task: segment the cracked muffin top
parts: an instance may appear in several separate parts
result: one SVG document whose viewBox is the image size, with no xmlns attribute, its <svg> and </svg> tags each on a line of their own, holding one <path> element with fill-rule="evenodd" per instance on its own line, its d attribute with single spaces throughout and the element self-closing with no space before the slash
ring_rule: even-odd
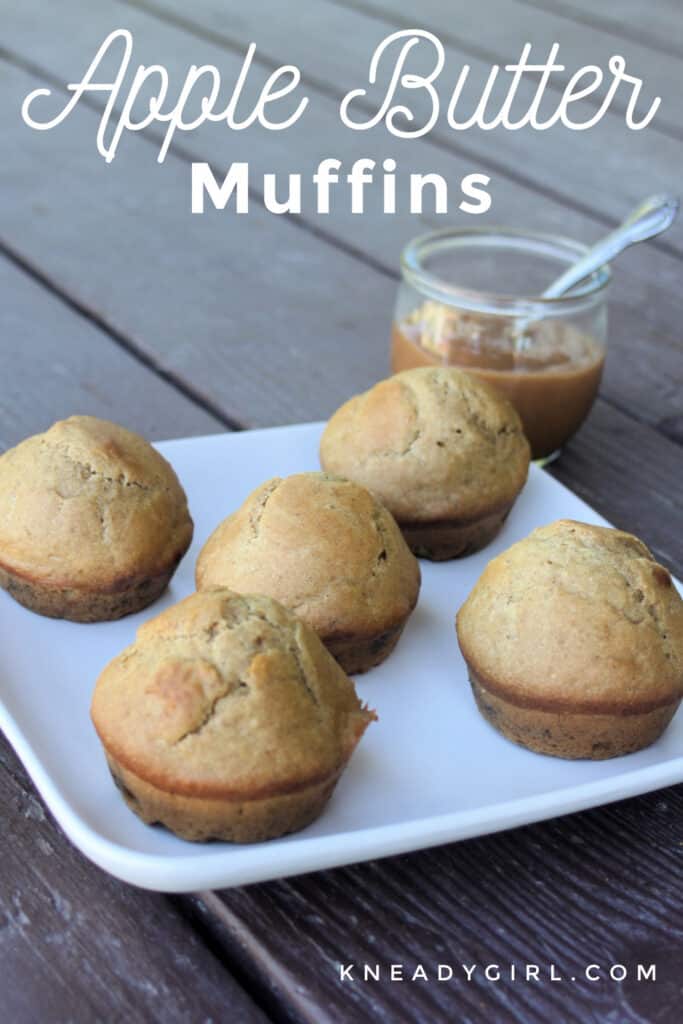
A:
<svg viewBox="0 0 683 1024">
<path fill-rule="evenodd" d="M 483 382 L 454 367 L 423 367 L 400 372 L 344 403 L 331 418 L 323 434 L 320 449 L 321 466 L 327 471 L 344 475 L 370 489 L 402 523 L 454 519 L 466 521 L 509 506 L 525 484 L 531 454 L 517 413 L 508 401 Z"/>
<path fill-rule="evenodd" d="M 220 588 L 209 592 L 195 593 L 141 626 L 134 642 L 105 668 L 96 684 L 91 711 L 93 723 L 108 754 L 132 773 L 161 789 L 188 796 L 236 799 L 259 799 L 295 791 L 334 776 L 341 770 L 375 713 L 360 705 L 353 684 L 322 645 L 312 630 L 270 598 L 241 596 Z"/>
<path fill-rule="evenodd" d="M 322 473 L 310 472 L 266 481 L 249 496 L 241 507 L 218 526 L 200 553 L 196 569 L 197 588 L 201 590 L 223 585 L 242 593 L 265 593 L 281 602 L 302 618 L 326 639 L 346 635 L 369 636 L 404 620 L 416 604 L 420 583 L 420 569 L 390 513 L 364 488 L 350 481 Z"/>
<path fill-rule="evenodd" d="M 120 580 L 129 582 L 162 572 L 182 555 L 189 545 L 193 529 L 184 492 L 170 464 L 142 437 L 112 423 L 89 416 L 76 416 L 56 423 L 46 432 L 29 438 L 0 456 L 0 565 L 17 575 L 56 587 L 102 590 L 115 587 Z"/>
<path fill-rule="evenodd" d="M 683 696 L 683 603 L 667 570 L 656 562 L 647 547 L 636 537 L 615 529 L 562 520 L 534 531 L 490 562 L 457 615 L 458 638 L 464 657 L 488 689 L 524 706 L 525 701 L 553 710 L 592 711 L 610 713 L 642 712 Z"/>
</svg>

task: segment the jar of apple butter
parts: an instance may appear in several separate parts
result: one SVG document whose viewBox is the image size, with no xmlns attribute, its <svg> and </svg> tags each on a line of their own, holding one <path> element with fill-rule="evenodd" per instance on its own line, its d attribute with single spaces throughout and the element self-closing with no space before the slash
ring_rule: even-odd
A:
<svg viewBox="0 0 683 1024">
<path fill-rule="evenodd" d="M 605 266 L 558 299 L 538 298 L 554 279 L 588 250 L 581 243 L 549 235 L 496 228 L 440 230 L 417 238 L 402 251 L 402 283 L 399 289 L 392 330 L 391 357 L 393 371 L 429 364 L 453 364 L 484 379 L 506 396 L 518 410 L 535 459 L 555 454 L 582 424 L 596 397 L 604 364 L 607 333 L 607 295 L 610 273 Z"/>
</svg>

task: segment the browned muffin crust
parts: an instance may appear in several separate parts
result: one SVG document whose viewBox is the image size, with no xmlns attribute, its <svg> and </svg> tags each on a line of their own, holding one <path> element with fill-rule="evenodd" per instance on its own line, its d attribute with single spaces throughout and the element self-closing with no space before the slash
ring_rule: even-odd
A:
<svg viewBox="0 0 683 1024">
<path fill-rule="evenodd" d="M 590 711 L 552 710 L 522 705 L 501 696 L 499 692 L 488 688 L 470 668 L 469 678 L 477 706 L 483 717 L 508 739 L 533 751 L 567 759 L 585 759 L 602 760 L 631 753 L 650 745 L 659 737 L 670 722 L 678 707 L 678 702 L 668 702 L 662 705 L 626 714 Z"/>
<path fill-rule="evenodd" d="M 631 752 L 651 744 L 668 725 L 683 698 L 683 603 L 666 569 L 657 563 L 645 545 L 635 537 L 621 531 L 564 520 L 539 529 L 490 562 L 457 616 L 457 634 L 478 706 L 483 715 L 507 737 L 535 751 L 570 758 L 607 758 Z"/>
<path fill-rule="evenodd" d="M 180 552 L 173 563 L 166 571 L 155 576 L 127 579 L 120 577 L 113 582 L 111 591 L 88 591 L 83 588 L 61 588 L 50 584 L 44 585 L 38 577 L 20 576 L 0 567 L 0 584 L 19 604 L 42 616 L 86 623 L 115 620 L 139 611 L 156 601 L 166 589 L 182 556 Z"/>
<path fill-rule="evenodd" d="M 344 404 L 331 418 L 321 438 L 320 457 L 323 469 L 346 476 L 371 490 L 394 515 L 414 553 L 437 560 L 462 556 L 480 549 L 497 534 L 527 478 L 530 454 L 518 415 L 510 404 L 483 382 L 455 367 L 423 367 L 398 373 Z"/>
<path fill-rule="evenodd" d="M 239 843 L 261 842 L 303 829 L 319 817 L 332 794 L 340 773 L 291 792 L 258 798 L 228 801 L 224 798 L 205 798 L 169 793 L 140 778 L 113 758 L 107 757 L 112 778 L 130 809 L 148 825 L 161 824 L 184 840 L 199 842 L 217 840 Z"/>
<path fill-rule="evenodd" d="M 427 558 L 433 561 L 442 561 L 466 556 L 482 549 L 498 534 L 508 516 L 512 506 L 509 505 L 471 521 L 460 520 L 436 521 L 428 524 L 417 522 L 401 522 L 400 527 L 409 547 L 416 556 Z"/>
<path fill-rule="evenodd" d="M 381 662 L 393 649 L 418 599 L 421 572 L 390 513 L 365 489 L 352 482 L 322 473 L 301 473 L 284 479 L 273 478 L 254 491 L 237 511 L 222 522 L 207 541 L 198 558 L 196 570 L 197 590 L 223 585 L 241 593 L 264 593 L 282 602 L 315 630 L 346 671 L 357 674 Z"/>
<path fill-rule="evenodd" d="M 117 425 L 91 417 L 76 416 L 55 424 L 44 434 L 33 436 L 0 456 L 0 584 L 23 605 L 43 615 L 87 622 L 118 618 L 147 606 L 163 592 L 191 541 L 193 528 L 184 491 L 169 463 L 141 437 Z"/>
<path fill-rule="evenodd" d="M 147 823 L 160 822 L 183 838 L 248 842 L 271 838 L 302 827 L 319 815 L 367 725 L 376 716 L 359 703 L 352 683 L 309 628 L 281 606 L 268 598 L 238 595 L 222 588 L 191 596 L 142 626 L 133 645 L 112 661 L 99 678 L 92 701 L 92 717 L 116 782 L 131 808 Z"/>
</svg>

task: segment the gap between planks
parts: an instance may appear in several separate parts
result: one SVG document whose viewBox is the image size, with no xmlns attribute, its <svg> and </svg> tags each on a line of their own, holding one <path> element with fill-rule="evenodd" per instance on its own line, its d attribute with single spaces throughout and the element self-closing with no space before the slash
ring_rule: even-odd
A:
<svg viewBox="0 0 683 1024">
<path fill-rule="evenodd" d="M 215 402 L 179 375 L 165 368 L 160 362 L 138 346 L 135 342 L 111 324 L 98 312 L 64 290 L 47 274 L 7 244 L 4 240 L 0 239 L 0 254 L 39 284 L 79 316 L 93 324 L 115 344 L 169 385 L 204 411 L 211 415 L 227 429 L 235 432 L 247 429 L 246 425 L 238 419 L 229 415 Z M 600 393 L 599 398 L 603 403 L 649 431 L 679 445 L 683 445 L 683 437 L 676 429 L 660 429 L 659 424 L 652 424 L 615 400 Z M 325 241 L 367 264 L 369 260 L 362 255 L 358 257 L 350 246 L 338 245 L 335 236 L 326 237 L 314 227 L 310 231 Z M 374 259 L 371 264 L 382 273 L 398 282 L 401 278 L 398 273 L 380 265 Z"/>
<path fill-rule="evenodd" d="M 217 949 L 216 955 L 223 957 L 247 994 L 276 1022 L 295 1019 L 303 1024 L 335 1024 L 339 1017 L 328 1014 L 323 1006 L 310 998 L 306 989 L 286 967 L 283 960 L 277 959 L 240 918 L 228 906 L 215 891 L 208 890 L 175 898 L 185 905 L 183 909 L 196 928 L 199 920 L 210 933 L 203 938 Z M 240 953 L 251 963 L 252 978 L 239 968 Z M 213 937 L 217 921 L 223 934 Z M 270 994 L 264 986 L 265 981 L 273 988 Z M 227 935 L 229 944 L 224 940 Z"/>
<path fill-rule="evenodd" d="M 546 13 L 551 13 L 581 25 L 607 32 L 626 41 L 644 46 L 654 51 L 671 57 L 675 59 L 683 59 L 683 51 L 667 44 L 663 40 L 639 27 L 632 28 L 622 21 L 617 22 L 601 16 L 597 11 L 597 4 L 589 13 L 564 2 L 556 4 L 551 0 L 516 0 L 527 6 Z"/>
<path fill-rule="evenodd" d="M 390 25 L 394 24 L 401 28 L 415 28 L 415 21 L 393 12 L 390 19 L 386 9 L 377 6 L 370 0 L 329 0 L 335 6 L 352 10 Z M 494 51 L 478 45 L 451 32 L 434 26 L 424 26 L 438 35 L 441 40 L 462 50 L 468 51 L 474 56 L 482 60 L 496 64 L 507 59 Z M 679 141 L 683 141 L 683 130 L 678 125 L 660 118 L 658 123 L 651 126 L 653 130 Z M 564 9 L 543 7 L 541 3 L 535 3 L 530 0 L 515 0 L 528 6 L 570 20 L 579 21 L 568 16 Z M 548 89 L 562 94 L 566 85 L 566 80 L 555 81 L 551 78 L 548 82 Z M 624 114 L 628 106 L 617 100 L 612 103 L 611 109 L 616 113 Z M 588 95 L 584 100 L 597 110 L 601 105 L 601 101 Z M 133 6 L 144 6 L 149 0 L 118 0 Z M 611 26 L 604 31 L 613 32 Z M 640 44 L 641 39 L 635 39 Z M 595 24 L 594 28 L 601 27 Z"/>
<path fill-rule="evenodd" d="M 392 985 L 388 980 L 372 985 L 345 986 L 334 967 L 339 963 L 413 964 L 443 956 L 456 963 L 472 963 L 480 954 L 501 965 L 512 946 L 516 963 L 555 962 L 570 968 L 593 961 L 627 963 L 639 956 L 664 957 L 673 984 L 676 957 L 669 954 L 672 938 L 680 938 L 680 893 L 677 887 L 681 859 L 676 856 L 677 818 L 683 787 L 678 787 L 503 832 L 395 857 L 223 892 L 217 898 L 229 907 L 225 917 L 211 898 L 209 912 L 216 915 L 216 938 L 239 960 L 243 950 L 276 958 L 320 1004 L 335 1010 L 335 1020 L 479 1021 L 606 1021 L 618 1006 L 620 1021 L 675 1020 L 666 1012 L 675 1005 L 676 994 L 643 987 L 625 985 L 613 990 L 587 984 L 575 990 L 576 999 L 568 1010 L 555 984 L 479 987 L 476 981 L 463 987 Z M 242 945 L 245 931 L 250 935 L 249 949 Z"/>
<path fill-rule="evenodd" d="M 520 172 L 516 172 L 507 164 L 499 161 L 489 155 L 484 156 L 461 142 L 455 142 L 432 132 L 427 141 L 436 148 L 471 160 L 513 182 L 533 191 L 578 213 L 592 218 L 611 229 L 619 221 L 595 207 L 546 184 L 542 185 Z M 243 43 L 166 9 L 151 0 L 117 0 L 121 5 L 140 10 L 203 41 L 240 56 L 244 55 L 245 47 Z M 337 103 L 341 95 L 325 81 L 310 73 L 301 71 L 301 80 L 304 85 Z M 351 9 L 389 25 L 387 14 L 355 0 L 330 0 L 335 6 Z M 488 51 L 477 53 L 475 48 L 454 36 L 441 32 L 441 36 L 446 42 L 471 52 L 485 60 L 499 59 Z M 274 71 L 282 62 L 257 48 L 253 58 L 254 64 Z M 683 258 L 679 249 L 659 237 L 648 243 L 679 260 Z M 394 14 L 393 22 L 404 27 L 413 27 L 409 20 Z M 357 97 L 356 104 L 367 112 L 374 113 L 373 106 Z M 182 150 L 172 142 L 170 150 L 182 156 Z M 683 140 L 683 132 L 673 137 L 678 141 Z"/>
<path fill-rule="evenodd" d="M 270 1019 L 230 972 L 225 956 L 217 956 L 182 910 L 157 893 L 135 889 L 101 871 L 78 852 L 52 818 L 9 744 L 0 736 L 0 803 L 6 819 L 3 840 L 3 885 L 0 889 L 2 956 L 0 979 L 3 995 L 3 1021 L 55 1020 L 139 1020 L 177 1024 L 190 1020 L 223 1020 L 226 1005 L 242 1024 L 266 1024 Z"/>
<path fill-rule="evenodd" d="M 112 325 L 93 309 L 70 295 L 35 265 L 27 260 L 6 243 L 0 240 L 0 252 L 76 311 L 91 321 L 134 358 L 231 430 L 240 430 L 246 428 L 242 422 L 226 413 L 219 405 L 147 353 L 129 337 Z M 398 281 L 401 277 L 394 269 L 330 231 L 324 230 L 301 215 L 285 214 L 283 219 L 392 280 Z M 149 0 L 119 0 L 122 4 L 147 11 L 160 20 L 169 22 L 204 39 L 241 54 L 244 48 L 242 44 L 160 9 Z M 677 444 L 683 443 L 683 438 L 673 417 L 668 417 L 662 425 L 649 422 L 614 399 L 600 395 L 604 403 L 646 428 Z M 48 82 L 65 95 L 70 95 L 61 79 L 34 62 L 5 47 L 0 47 L 0 58 L 17 67 Z M 549 189 L 539 189 L 522 175 L 511 174 L 501 166 L 501 172 L 510 180 L 517 180 L 526 187 L 542 192 L 562 204 L 610 225 L 616 223 L 613 219 L 577 202 L 572 204 L 561 194 Z M 172 143 L 170 151 L 185 163 L 192 163 L 197 157 L 180 144 Z M 160 133 L 149 131 L 140 134 L 149 144 L 158 144 L 162 137 Z M 676 249 L 661 242 L 653 242 L 680 262 L 682 256 Z M 103 107 L 85 95 L 80 102 L 99 114 Z M 262 192 L 250 187 L 250 195 L 259 206 L 265 208 Z M 336 97 L 334 90 L 312 78 L 313 87 Z M 268 58 L 259 58 L 258 52 L 254 61 L 270 69 L 278 63 Z M 451 150 L 458 149 L 441 142 L 440 148 Z M 219 168 L 210 163 L 215 174 Z"/>
<path fill-rule="evenodd" d="M 333 232 L 328 232 L 308 220 L 302 215 L 298 215 L 287 212 L 279 216 L 293 225 L 343 252 L 381 274 L 397 281 L 398 276 L 394 269 L 338 236 Z M 67 97 L 71 95 L 63 81 L 47 70 L 0 44 L 0 59 L 30 74 L 39 76 Z M 198 158 L 181 144 L 173 142 L 169 147 L 169 152 L 182 161 L 190 165 Z M 140 137 L 146 142 L 158 146 L 163 140 L 165 133 L 150 129 L 140 133 Z M 83 95 L 79 101 L 82 105 L 99 114 L 103 111 L 104 105 L 92 100 L 88 95 Z M 250 199 L 266 211 L 263 192 L 250 185 L 248 190 Z M 224 168 L 218 168 L 214 162 L 206 161 L 216 178 L 224 176 Z M 128 340 L 127 344 L 135 347 L 133 342 Z M 237 423 L 233 429 L 242 429 Z M 0 240 L 0 247 L 4 245 Z"/>
<path fill-rule="evenodd" d="M 73 296 L 58 285 L 41 269 L 0 239 L 0 253 L 31 275 L 41 285 L 95 325 L 139 362 L 216 419 L 229 430 L 244 430 L 245 424 L 227 413 L 207 395 L 172 371 L 166 369 L 157 358 L 149 354 L 128 336 L 115 327 L 93 308 Z M 387 279 L 398 282 L 401 276 L 394 268 L 342 239 L 333 231 L 326 230 L 302 216 L 288 213 L 283 218 L 320 241 L 341 251 L 353 259 L 384 275 Z M 23 71 L 40 78 L 65 95 L 69 93 L 64 83 L 53 74 L 21 55 L 0 45 L 0 58 Z M 650 423 L 612 398 L 601 394 L 601 398 L 608 406 L 646 428 L 679 444 L 683 443 L 683 434 L 675 427 Z M 184 163 L 191 164 L 197 157 L 180 144 L 174 142 L 169 150 Z M 149 144 L 158 145 L 162 137 L 161 133 L 153 131 L 140 132 L 140 137 Z M 101 113 L 102 105 L 85 94 L 80 102 L 95 113 Z M 257 189 L 250 187 L 250 197 L 264 210 L 263 194 Z M 143 0 L 121 0 L 133 7 L 153 6 Z M 588 207 L 581 209 L 583 204 L 574 204 L 581 212 L 593 217 L 598 215 Z M 213 34 L 200 30 L 199 35 L 214 39 Z M 612 225 L 613 219 L 600 215 L 603 221 Z M 229 43 L 230 47 L 242 52 L 239 44 Z M 219 171 L 213 162 L 208 162 L 217 176 Z M 669 254 L 680 260 L 680 255 L 675 249 Z M 172 14 L 170 22 L 183 22 Z M 557 194 L 557 201 L 566 205 L 564 198 Z M 551 195 L 549 188 L 545 194 Z"/>
<path fill-rule="evenodd" d="M 219 405 L 202 393 L 190 383 L 166 368 L 110 323 L 94 309 L 68 293 L 55 282 L 44 272 L 17 252 L 0 238 L 0 254 L 71 309 L 74 313 L 90 322 L 120 348 L 124 350 L 134 359 L 182 395 L 214 418 L 228 430 L 237 431 L 244 429 L 242 424 L 225 413 Z"/>
</svg>

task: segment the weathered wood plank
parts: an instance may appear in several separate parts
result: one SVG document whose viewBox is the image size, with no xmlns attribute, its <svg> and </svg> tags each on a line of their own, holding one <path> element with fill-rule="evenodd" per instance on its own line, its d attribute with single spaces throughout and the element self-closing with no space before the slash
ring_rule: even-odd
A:
<svg viewBox="0 0 683 1024">
<path fill-rule="evenodd" d="M 568 69 L 553 76 L 549 86 L 559 92 L 575 70 L 586 65 L 606 66 L 607 58 L 616 52 L 625 58 L 627 71 L 645 80 L 647 97 L 662 96 L 662 103 L 657 119 L 660 130 L 665 128 L 679 138 L 683 137 L 683 130 L 678 113 L 678 86 L 680 75 L 680 59 L 663 52 L 654 52 L 634 34 L 615 39 L 613 32 L 600 23 L 600 18 L 593 21 L 590 31 L 553 5 L 544 5 L 542 0 L 485 0 L 475 5 L 459 4 L 452 18 L 446 18 L 442 0 L 420 0 L 419 26 L 435 29 L 462 49 L 487 60 L 503 64 L 515 61 L 526 42 L 531 42 L 538 57 L 545 60 L 554 42 L 560 43 L 560 62 Z M 409 0 L 349 0 L 349 6 L 360 11 L 374 13 L 415 24 L 415 9 Z M 615 109 L 624 111 L 629 96 L 620 92 L 614 102 Z M 605 81 L 590 102 L 597 106 L 607 87 Z M 675 37 L 680 43 L 682 25 L 679 17 Z"/>
<path fill-rule="evenodd" d="M 10 175 L 3 167 L 2 213 L 6 219 L 0 233 L 63 288 L 157 359 L 165 368 L 188 380 L 246 425 L 296 421 L 327 414 L 332 406 L 387 371 L 389 326 L 396 283 L 284 220 L 254 207 L 248 218 L 227 216 L 193 217 L 189 210 L 189 166 L 174 156 L 158 167 L 152 147 L 139 138 L 130 138 L 112 167 L 92 154 L 97 115 L 84 107 L 52 134 L 18 130 Z M 28 74 L 0 63 L 0 86 L 13 109 L 36 82 Z M 48 169 L 54 165 L 64 169 L 57 180 Z M 37 214 L 27 219 L 27 207 Z"/>
<path fill-rule="evenodd" d="M 50 818 L 5 740 L 0 737 L 0 802 L 3 824 L 3 862 L 0 892 L 0 986 L 3 1018 L 14 1023 L 131 1019 L 185 1022 L 222 1017 L 228 1004 L 233 1007 L 236 1019 L 258 1022 L 266 1019 L 167 899 L 148 893 L 139 893 L 103 874 L 78 854 Z M 112 418 L 152 438 L 215 432 L 221 424 L 121 349 L 109 337 L 5 258 L 0 257 L 0 331 L 4 342 L 0 346 L 0 450 L 76 411 Z"/>
<path fill-rule="evenodd" d="M 661 112 L 644 132 L 629 131 L 621 114 L 613 111 L 590 131 L 571 131 L 560 125 L 541 133 L 529 130 L 485 132 L 475 128 L 453 133 L 442 119 L 430 132 L 430 138 L 468 162 L 470 170 L 477 170 L 479 162 L 492 169 L 497 194 L 503 177 L 531 186 L 546 199 L 561 199 L 569 208 L 617 220 L 646 193 L 678 188 L 674 170 L 683 156 L 683 143 L 658 132 Z M 289 60 L 300 66 L 308 83 L 336 98 L 354 87 L 366 87 L 369 60 L 375 46 L 391 31 L 416 25 L 415 9 L 407 0 L 360 0 L 360 7 L 321 0 L 302 0 L 299 20 L 290 19 L 278 0 L 256 0 L 237 14 L 227 12 L 219 0 L 199 0 L 189 13 L 183 0 L 122 0 L 123 4 L 174 18 L 184 30 L 223 41 L 227 49 L 239 49 L 255 39 L 260 54 L 274 64 Z M 461 66 L 470 65 L 470 80 L 463 93 L 464 110 L 470 114 L 494 62 L 509 63 L 521 52 L 505 39 L 513 20 L 506 0 L 486 0 L 486 5 L 459 5 L 457 18 L 445 20 L 440 0 L 420 4 L 419 26 L 436 29 L 446 48 L 446 69 L 435 83 L 444 112 Z M 424 122 L 429 105 L 420 89 L 401 96 Z M 565 50 L 566 66 L 573 69 L 586 64 L 579 39 L 576 47 Z M 525 109 L 535 93 L 535 83 L 521 82 L 515 109 Z M 424 73 L 430 69 L 431 51 L 413 52 L 411 68 Z M 380 68 L 377 88 L 367 93 L 376 110 L 386 84 L 387 69 Z M 325 136 L 338 148 L 340 132 L 337 113 L 331 112 Z M 670 89 L 662 98 L 683 133 L 677 106 L 677 91 Z M 667 243 L 683 253 L 683 224 L 668 232 Z M 588 115 L 593 109 L 588 102 L 576 104 L 576 117 Z M 601 58 L 604 65 L 615 49 L 603 39 Z M 492 92 L 491 111 L 504 92 L 499 85 Z M 484 43 L 499 36 L 501 49 L 488 50 Z M 361 132 L 366 154 L 375 155 L 367 142 L 371 133 Z M 418 152 L 416 139 L 398 153 Z M 461 26 L 467 37 L 460 41 L 454 26 Z M 506 208 L 502 196 L 495 216 Z M 499 7 L 494 13 L 486 6 L 494 1 Z M 539 21 L 543 17 L 522 7 Z M 559 94 L 551 90 L 549 96 L 557 101 Z"/>
<path fill-rule="evenodd" d="M 0 806 L 3 821 L 2 866 L 0 889 L 0 985 L 3 1020 L 17 1024 L 126 1020 L 186 1024 L 230 1019 L 248 1024 L 265 1024 L 267 1019 L 217 958 L 203 943 L 180 911 L 165 897 L 126 886 L 92 866 L 70 844 L 50 818 L 6 741 L 0 736 Z"/>
<path fill-rule="evenodd" d="M 161 169 L 154 162 L 154 148 L 139 136 L 126 139 L 115 164 L 106 168 L 92 152 L 96 114 L 83 108 L 51 134 L 29 132 L 18 122 L 8 127 L 15 146 L 15 161 L 28 165 L 22 179 L 5 183 L 3 229 L 14 245 L 140 345 L 248 425 L 326 416 L 345 396 L 386 372 L 386 341 L 395 284 L 327 248 L 311 230 L 383 264 L 391 274 L 402 242 L 425 225 L 418 217 L 382 215 L 375 202 L 363 218 L 363 233 L 346 203 L 329 215 L 302 219 L 309 232 L 297 231 L 294 222 L 252 209 L 248 219 L 214 212 L 196 219 L 189 214 L 189 170 L 180 158 L 170 156 Z M 612 309 L 614 357 L 608 361 L 604 393 L 651 423 L 678 413 L 683 370 L 679 356 L 679 312 L 675 297 L 680 274 L 680 262 L 659 251 L 626 253 L 619 265 Z M 188 155 L 224 166 L 237 157 L 249 158 L 254 171 L 312 169 L 329 150 L 331 136 L 339 141 L 348 162 L 367 150 L 368 140 L 358 133 L 341 134 L 334 126 L 334 102 L 318 95 L 310 107 L 311 121 L 302 121 L 285 148 L 278 133 L 247 131 L 236 138 L 216 124 L 181 140 Z M 508 180 L 497 180 L 496 217 L 536 226 L 586 237 L 598 235 L 601 225 Z M 229 75 L 239 60 L 208 43 L 186 39 L 180 31 L 129 8 L 141 60 L 163 59 L 177 73 L 192 60 L 223 62 Z M 450 155 L 429 144 L 407 143 L 408 165 L 452 175 Z M 85 23 L 91 49 L 101 36 L 102 25 L 84 18 L 74 20 L 72 60 L 87 49 Z M 4 64 L 0 70 L 13 103 L 18 104 L 37 78 Z M 102 203 L 117 207 L 117 218 L 103 218 L 96 206 L 83 210 L 81 195 L 100 195 Z M 373 136 L 370 150 L 380 157 L 396 151 L 382 132 Z M 42 216 L 26 224 L 22 204 L 28 187 Z M 44 169 L 54 160 L 71 169 L 57 184 Z M 67 245 L 58 254 L 48 244 L 56 229 L 64 233 Z M 49 61 L 52 71 L 69 75 L 41 46 L 33 55 Z M 300 389 L 298 383 L 313 373 L 315 387 Z M 76 0 L 69 0 L 69 11 L 79 9 Z M 165 253 L 161 272 L 158 252 Z"/>
<path fill-rule="evenodd" d="M 287 1020 L 352 1022 L 369 1020 L 421 1024 L 425 1022 L 469 1021 L 473 1024 L 544 1024 L 555 1019 L 567 1024 L 640 1024 L 643 1020 L 675 1022 L 680 1009 L 680 950 L 683 939 L 683 860 L 680 855 L 683 787 L 489 837 L 384 861 L 200 897 L 202 916 L 223 948 L 280 1007 L 288 1007 Z M 615 963 L 626 965 L 630 976 L 622 982 L 586 980 L 585 969 L 590 963 L 606 968 Z M 422 963 L 430 981 L 389 981 L 390 964 L 404 964 L 406 978 Z M 509 980 L 510 962 L 522 973 L 526 964 L 541 964 L 541 981 Z M 636 981 L 635 970 L 637 963 L 656 964 L 656 983 Z M 439 962 L 453 966 L 453 981 L 437 982 L 434 978 Z M 362 965 L 381 966 L 381 981 L 362 981 Z M 486 964 L 500 964 L 501 981 L 486 981 L 482 972 Z M 339 964 L 355 964 L 354 981 L 340 981 Z M 479 965 L 468 983 L 461 965 Z M 551 962 L 564 982 L 547 979 Z M 305 1012 L 308 1004 L 322 1008 L 320 1017 Z"/>
<path fill-rule="evenodd" d="M 574 439 L 569 442 L 558 461 L 549 468 L 552 474 L 618 527 L 643 537 L 657 556 L 683 579 L 683 537 L 681 530 L 683 503 L 683 454 L 679 445 L 666 439 L 604 402 L 598 401 L 591 415 Z"/>
<path fill-rule="evenodd" d="M 119 422 L 153 440 L 167 437 L 200 435 L 225 429 L 221 423 L 137 361 L 96 327 L 8 260 L 0 256 L 0 293 L 3 297 L 0 309 L 0 374 L 3 384 L 0 394 L 0 451 L 17 443 L 26 436 L 46 428 L 56 420 L 76 413 L 96 415 Z"/>
<path fill-rule="evenodd" d="M 544 13 L 549 9 L 566 18 L 571 18 L 590 30 L 597 27 L 617 38 L 635 39 L 641 44 L 663 52 L 680 59 L 683 55 L 683 32 L 679 0 L 650 0 L 645 4 L 640 0 L 614 0 L 609 4 L 596 5 L 593 0 L 521 0 Z"/>
</svg>

